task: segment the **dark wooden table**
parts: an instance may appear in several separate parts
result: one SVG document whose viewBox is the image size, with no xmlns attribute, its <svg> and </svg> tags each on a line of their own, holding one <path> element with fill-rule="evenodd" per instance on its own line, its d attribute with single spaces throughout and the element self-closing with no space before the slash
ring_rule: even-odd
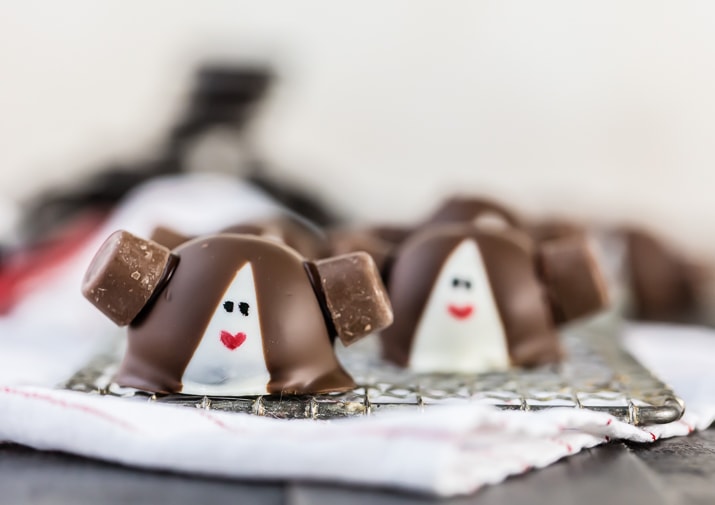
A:
<svg viewBox="0 0 715 505">
<path fill-rule="evenodd" d="M 547 468 L 512 478 L 500 485 L 485 488 L 473 496 L 442 501 L 403 493 L 317 484 L 276 482 L 272 483 L 239 482 L 137 470 L 63 454 L 40 452 L 14 445 L 0 445 L 0 503 L 63 504 L 91 503 L 96 504 L 217 504 L 228 503 L 317 505 L 350 504 L 392 505 L 417 503 L 494 504 L 562 504 L 597 505 L 612 504 L 715 504 L 715 427 L 688 437 L 665 440 L 650 444 L 611 443 L 565 459 Z"/>
</svg>

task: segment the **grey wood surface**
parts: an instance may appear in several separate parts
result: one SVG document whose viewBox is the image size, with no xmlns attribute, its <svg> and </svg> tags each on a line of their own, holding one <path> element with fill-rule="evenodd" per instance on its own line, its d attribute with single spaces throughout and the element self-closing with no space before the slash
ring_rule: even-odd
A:
<svg viewBox="0 0 715 505">
<path fill-rule="evenodd" d="M 650 445 L 614 443 L 583 452 L 544 469 L 512 478 L 500 485 L 487 487 L 472 496 L 443 500 L 390 491 L 306 483 L 266 482 L 256 483 L 192 477 L 133 469 L 63 454 L 39 452 L 14 445 L 0 445 L 0 503 L 61 504 L 93 503 L 98 504 L 166 504 L 176 505 L 201 503 L 224 504 L 286 504 L 397 505 L 417 503 L 482 504 L 577 504 L 582 505 L 619 503 L 655 505 L 684 503 L 693 504 L 715 504 L 715 428 L 688 437 L 665 440 Z"/>
</svg>

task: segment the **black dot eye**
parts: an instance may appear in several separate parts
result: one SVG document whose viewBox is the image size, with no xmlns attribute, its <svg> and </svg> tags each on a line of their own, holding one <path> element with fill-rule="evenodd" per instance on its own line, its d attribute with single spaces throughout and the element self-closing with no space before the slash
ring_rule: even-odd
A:
<svg viewBox="0 0 715 505">
<path fill-rule="evenodd" d="M 464 286 L 465 289 L 470 290 L 472 286 L 472 282 L 471 281 L 466 279 L 461 279 L 457 277 L 453 278 L 451 283 L 452 287 L 457 288 L 461 285 Z"/>
<path fill-rule="evenodd" d="M 225 311 L 230 313 L 233 312 L 234 308 L 234 302 L 230 301 L 226 301 L 223 303 L 223 307 Z"/>
<path fill-rule="evenodd" d="M 243 316 L 248 316 L 249 312 L 249 304 L 245 302 L 241 302 L 238 304 L 239 310 Z"/>
</svg>

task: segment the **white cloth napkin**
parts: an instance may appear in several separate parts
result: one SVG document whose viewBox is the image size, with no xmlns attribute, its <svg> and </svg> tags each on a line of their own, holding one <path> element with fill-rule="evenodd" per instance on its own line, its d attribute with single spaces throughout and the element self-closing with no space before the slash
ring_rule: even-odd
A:
<svg viewBox="0 0 715 505">
<path fill-rule="evenodd" d="M 397 412 L 333 421 L 279 420 L 56 390 L 53 385 L 67 378 L 95 352 L 106 344 L 117 330 L 79 295 L 79 280 L 99 242 L 118 227 L 146 236 L 156 224 L 169 224 L 188 234 L 230 226 L 240 216 L 246 219 L 275 212 L 278 208 L 263 196 L 233 180 L 211 175 L 152 182 L 132 196 L 78 255 L 22 302 L 10 317 L 0 319 L 0 439 L 44 450 L 57 450 L 138 467 L 234 478 L 265 479 L 305 479 L 387 487 L 443 496 L 471 493 L 483 485 L 497 483 L 511 475 L 546 466 L 561 458 L 610 440 L 623 439 L 646 443 L 708 427 L 715 417 L 715 331 L 663 326 L 634 326 L 627 328 L 625 340 L 631 351 L 676 388 L 689 406 L 683 420 L 669 424 L 639 428 L 620 422 L 604 413 L 562 408 L 539 412 L 502 411 L 475 405 L 429 407 L 423 413 Z"/>
<path fill-rule="evenodd" d="M 471 493 L 483 485 L 497 483 L 509 476 L 546 466 L 566 456 L 617 438 L 647 443 L 662 437 L 688 434 L 693 429 L 688 421 L 640 429 L 618 421 L 606 414 L 574 409 L 557 409 L 538 412 L 507 412 L 479 406 L 448 406 L 431 408 L 422 413 L 396 413 L 334 421 L 280 420 L 147 403 L 73 392 L 26 387 L 0 387 L 0 438 L 43 450 L 58 450 L 139 467 L 226 477 L 257 479 L 304 479 L 396 488 L 444 496 Z"/>
</svg>

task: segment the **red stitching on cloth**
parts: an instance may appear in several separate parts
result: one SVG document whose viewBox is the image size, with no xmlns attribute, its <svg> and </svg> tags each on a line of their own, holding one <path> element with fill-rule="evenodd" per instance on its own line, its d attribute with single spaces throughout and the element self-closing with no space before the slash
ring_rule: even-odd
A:
<svg viewBox="0 0 715 505">
<path fill-rule="evenodd" d="M 648 432 L 650 435 L 653 441 L 657 440 L 657 439 L 656 435 L 652 432 Z"/>
<path fill-rule="evenodd" d="M 552 441 L 563 446 L 567 449 L 568 453 L 572 453 L 573 451 L 572 445 L 562 440 L 555 438 L 551 438 Z"/>
<path fill-rule="evenodd" d="M 228 431 L 232 433 L 241 434 L 245 434 L 246 430 L 239 429 L 228 425 L 218 418 L 212 415 L 205 410 L 197 410 L 198 414 L 203 417 L 210 421 L 217 426 L 222 429 Z"/>
<path fill-rule="evenodd" d="M 76 410 L 92 415 L 119 426 L 130 431 L 138 431 L 135 426 L 98 409 L 81 404 L 73 403 L 58 399 L 51 396 L 39 393 L 29 392 L 17 390 L 9 387 L 2 387 L 1 392 L 16 395 L 27 399 L 40 400 L 45 401 L 51 404 L 67 409 Z"/>
<path fill-rule="evenodd" d="M 422 439 L 447 440 L 460 440 L 464 438 L 464 434 L 432 429 L 396 427 L 397 428 L 377 428 L 371 427 L 356 427 L 355 431 L 353 435 L 371 435 L 383 438 L 402 437 L 406 437 Z M 220 428 L 234 434 L 245 434 L 250 433 L 250 430 L 235 428 L 225 423 L 220 419 L 204 410 L 197 410 L 196 412 Z M 329 433 L 324 433 L 315 438 L 324 439 L 333 435 Z M 344 435 L 337 435 L 339 439 Z M 300 436 L 305 437 L 305 435 Z"/>
<path fill-rule="evenodd" d="M 677 422 L 683 425 L 687 428 L 689 433 L 693 433 L 694 429 L 691 425 L 681 419 Z"/>
</svg>

